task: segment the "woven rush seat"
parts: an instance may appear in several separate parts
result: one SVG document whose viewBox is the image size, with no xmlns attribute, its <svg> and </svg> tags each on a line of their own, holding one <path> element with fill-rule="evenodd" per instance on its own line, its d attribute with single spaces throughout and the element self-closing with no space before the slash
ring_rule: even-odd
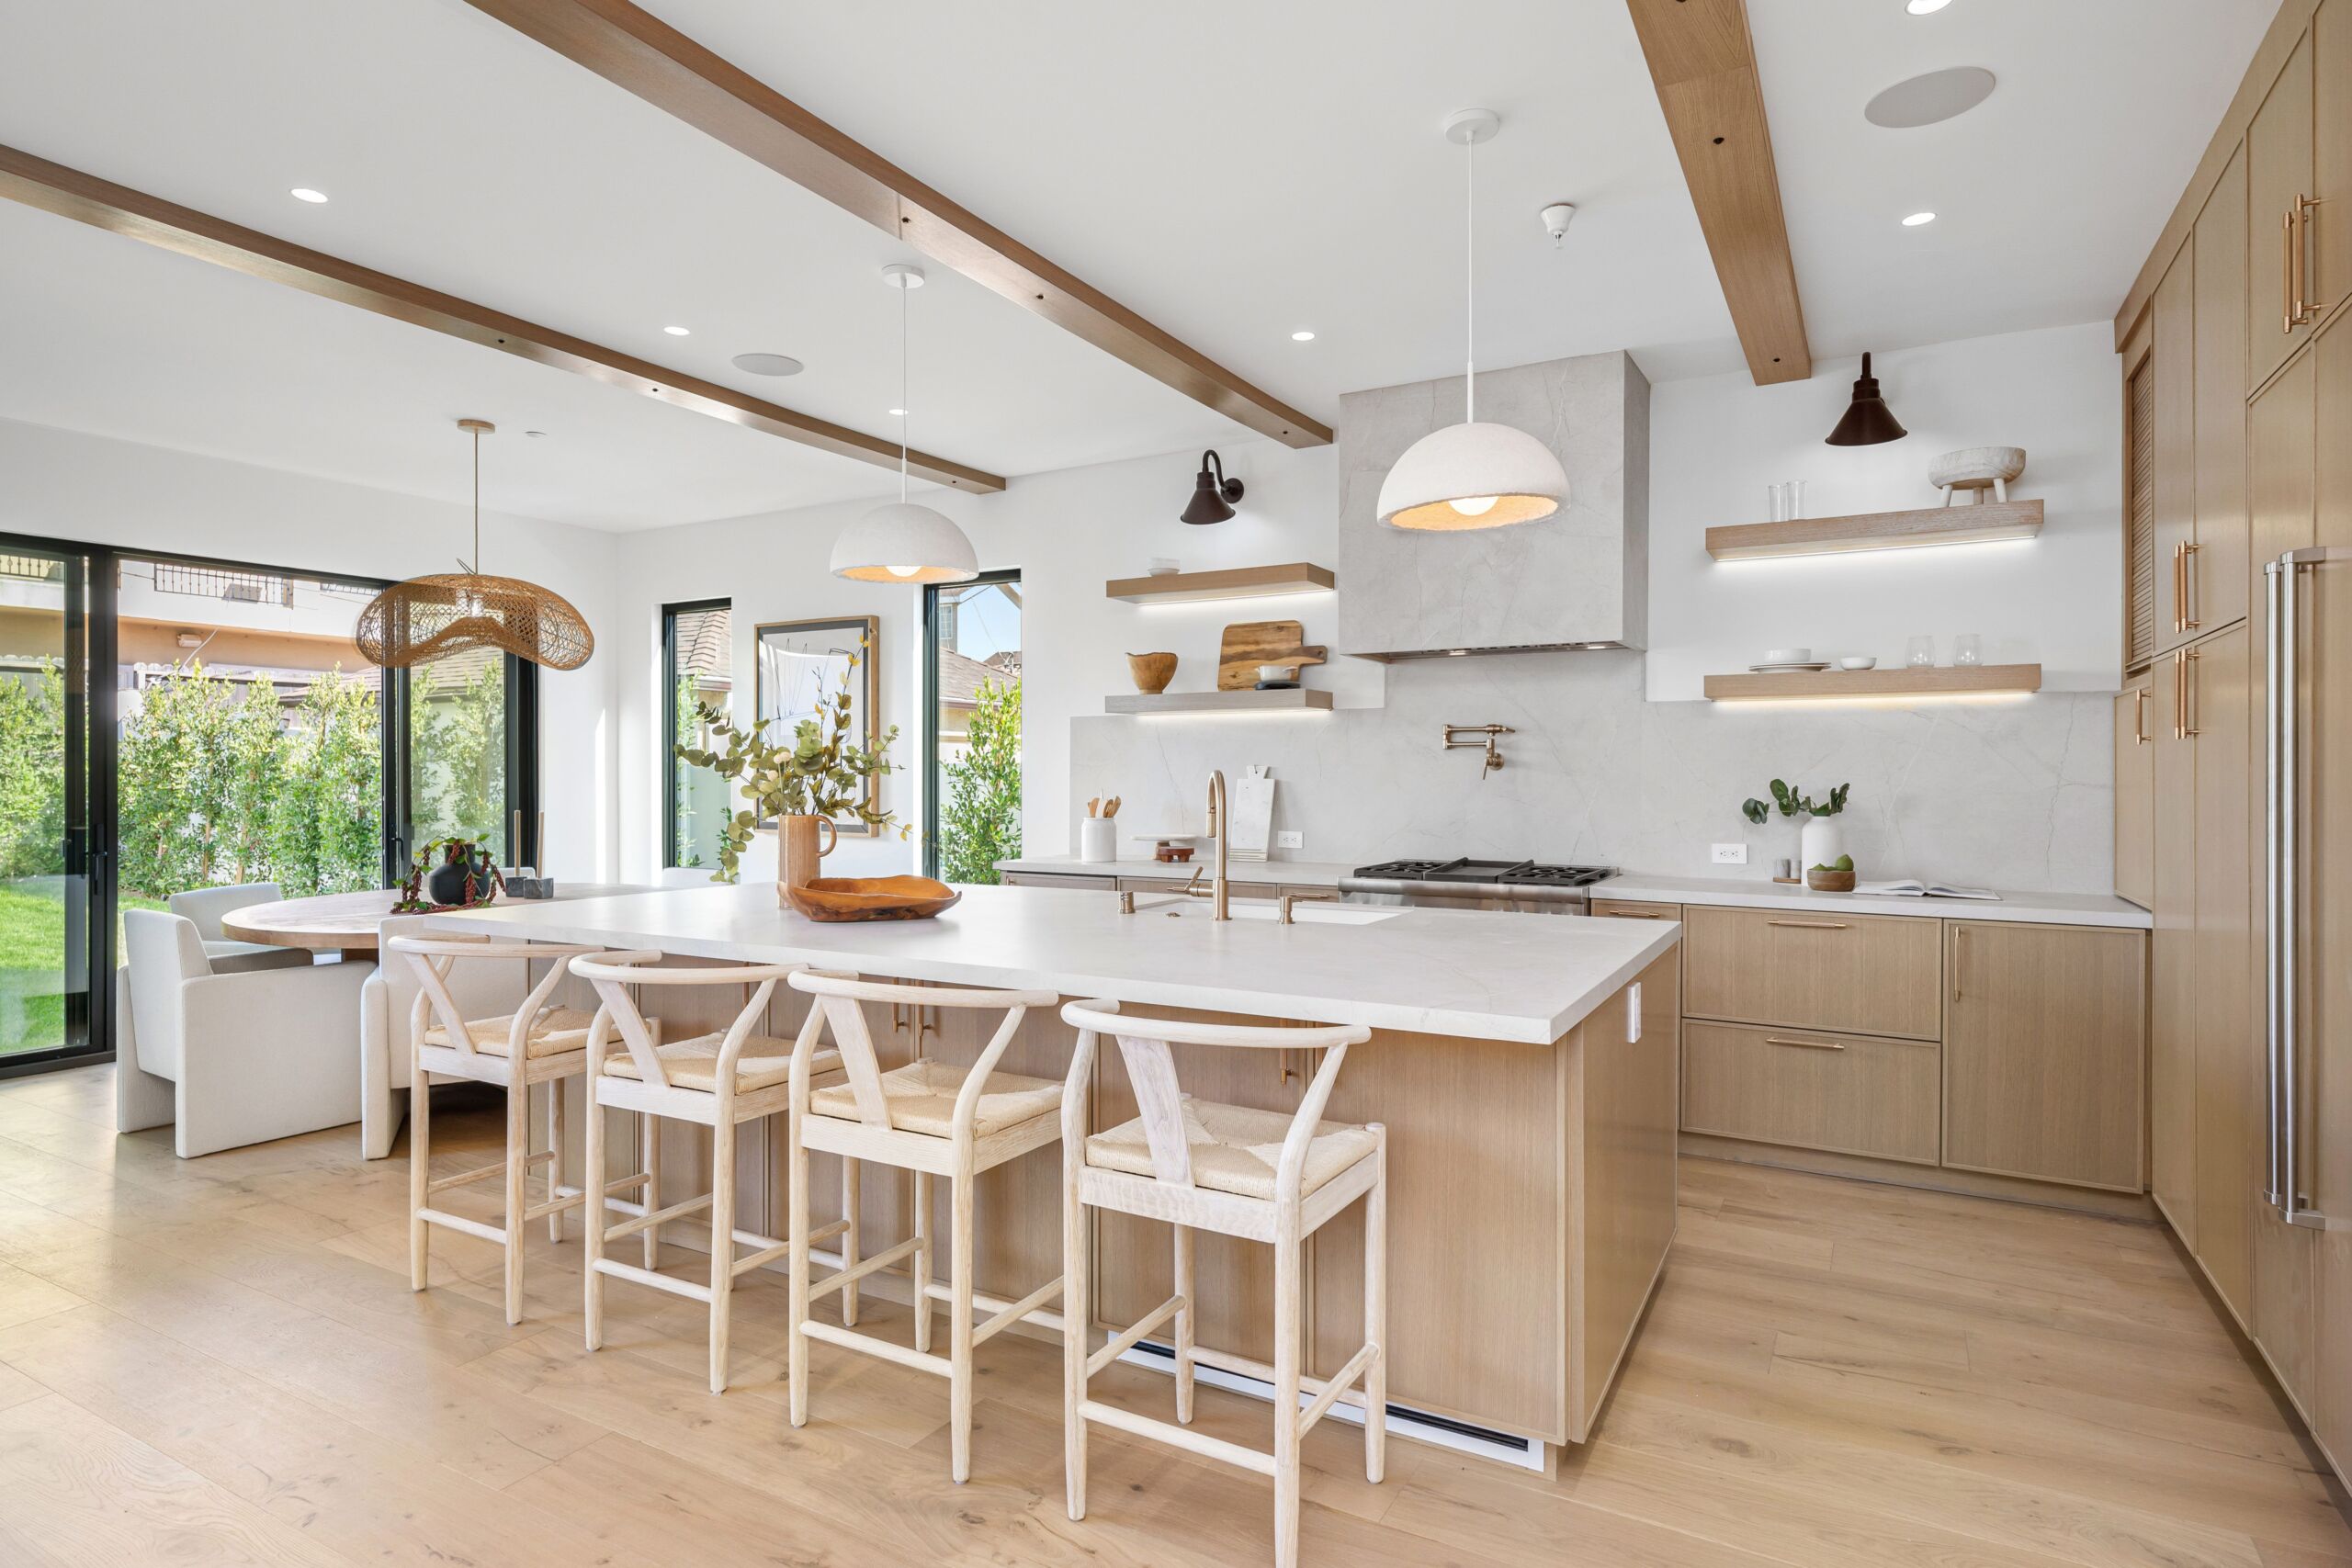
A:
<svg viewBox="0 0 2352 1568">
<path fill-rule="evenodd" d="M 555 1007 L 532 1022 L 526 1041 L 526 1055 L 533 1058 L 561 1055 L 584 1049 L 593 1015 L 571 1009 Z M 465 1021 L 474 1049 L 484 1055 L 504 1057 L 509 1055 L 514 1014 Z M 446 1046 L 451 1044 L 447 1028 L 438 1024 L 426 1028 L 422 1039 L 426 1045 Z"/>
<path fill-rule="evenodd" d="M 1199 1100 L 1187 1095 L 1181 1104 L 1194 1186 L 1252 1199 L 1272 1200 L 1283 1141 L 1294 1121 L 1290 1114 Z M 1302 1182 L 1302 1195 L 1314 1191 L 1375 1150 L 1376 1137 L 1363 1126 L 1319 1121 L 1308 1147 Z M 1091 1167 L 1146 1177 L 1154 1175 L 1144 1120 L 1140 1116 L 1086 1139 L 1086 1163 Z"/>
<path fill-rule="evenodd" d="M 925 1058 L 879 1075 L 892 1128 L 943 1139 L 951 1136 L 954 1109 L 967 1070 Z M 1061 1082 L 1003 1072 L 990 1073 L 977 1107 L 973 1132 L 983 1136 L 1058 1111 L 1063 1092 Z M 857 1120 L 860 1115 L 853 1088 L 845 1082 L 819 1089 L 810 1096 L 810 1112 L 836 1119 Z"/>
</svg>

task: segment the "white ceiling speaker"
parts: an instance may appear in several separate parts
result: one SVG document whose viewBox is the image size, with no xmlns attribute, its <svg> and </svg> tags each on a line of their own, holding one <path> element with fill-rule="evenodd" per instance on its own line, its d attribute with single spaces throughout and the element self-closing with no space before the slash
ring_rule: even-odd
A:
<svg viewBox="0 0 2352 1568">
<path fill-rule="evenodd" d="M 838 537 L 831 558 L 831 574 L 854 581 L 924 584 L 968 581 L 979 575 L 974 547 L 955 522 L 937 511 L 908 500 L 909 421 L 901 419 L 900 499 L 869 511 Z M 920 267 L 893 263 L 881 268 L 884 281 L 900 294 L 900 409 L 912 408 L 907 397 L 907 295 L 925 282 Z"/>
<path fill-rule="evenodd" d="M 751 352 L 734 355 L 730 362 L 738 369 L 750 374 L 772 377 L 787 377 L 798 374 L 805 368 L 803 362 L 785 355 L 763 352 Z"/>
<path fill-rule="evenodd" d="M 1980 105 L 1996 88 L 1996 79 L 1991 71 L 1973 65 L 1935 71 L 1902 81 L 1883 90 L 1869 100 L 1863 112 L 1870 123 L 1890 129 L 1917 128 L 1951 119 Z"/>
<path fill-rule="evenodd" d="M 1490 528 L 1537 520 L 1557 512 L 1568 497 L 1568 479 L 1557 457 L 1537 438 L 1512 426 L 1476 422 L 1475 406 L 1475 146 L 1498 133 L 1500 118 L 1489 109 L 1458 110 L 1442 124 L 1446 139 L 1464 147 L 1469 198 L 1465 210 L 1465 420 L 1416 441 L 1388 470 L 1375 508 L 1381 523 L 1400 528 L 1427 531 L 1460 531 Z M 1552 209 L 1544 215 L 1550 229 Z"/>
</svg>

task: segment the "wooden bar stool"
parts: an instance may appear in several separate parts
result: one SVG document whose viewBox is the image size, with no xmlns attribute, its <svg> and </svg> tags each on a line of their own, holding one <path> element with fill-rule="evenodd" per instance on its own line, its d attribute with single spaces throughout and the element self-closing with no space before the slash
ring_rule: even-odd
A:
<svg viewBox="0 0 2352 1568">
<path fill-rule="evenodd" d="M 1067 1005 L 1061 1016 L 1080 1032 L 1063 1096 L 1066 1462 L 1069 1517 L 1085 1517 L 1088 1427 L 1094 1421 L 1273 1478 L 1276 1568 L 1295 1568 L 1298 1559 L 1301 1441 L 1336 1402 L 1363 1410 L 1367 1479 L 1383 1480 L 1385 1434 L 1385 1127 L 1320 1121 L 1348 1047 L 1370 1037 L 1364 1027 L 1261 1028 L 1123 1016 L 1115 1000 Z M 1193 1229 L 1273 1245 L 1276 1266 L 1273 1366 L 1193 1346 Z M 1364 1345 L 1327 1382 L 1303 1375 L 1303 1242 L 1358 1198 L 1365 1200 Z M 1172 1223 L 1174 1295 L 1089 1354 L 1088 1207 Z M 1326 1052 L 1295 1115 L 1198 1100 L 1180 1092 L 1170 1044 Z M 1209 1365 L 1273 1384 L 1274 1439 L 1272 1454 L 1191 1431 L 1194 1364 Z M 1090 1376 L 1172 1320 L 1178 1425 L 1142 1416 L 1087 1397 Z M 1099 1035 L 1116 1037 L 1139 1111 L 1133 1120 L 1090 1137 L 1085 1109 Z"/>
<path fill-rule="evenodd" d="M 581 1191 L 560 1181 L 564 1118 L 561 1080 L 585 1073 L 590 1015 L 548 1002 L 564 972 L 563 960 L 599 951 L 593 947 L 510 941 L 399 936 L 386 945 L 411 964 L 421 988 L 411 1010 L 410 1242 L 413 1290 L 427 1288 L 430 1227 L 440 1224 L 500 1245 L 504 1250 L 504 1312 L 509 1325 L 522 1321 L 524 1251 L 521 1225 L 542 1215 L 548 1220 L 550 1240 L 560 1240 L 562 1213 L 582 1204 Z M 505 1150 L 503 1161 L 436 1179 L 430 1178 L 430 1081 L 435 1073 L 502 1087 L 506 1090 Z M 467 1021 L 446 982 L 458 961 L 549 960 L 547 972 L 511 1015 Z M 504 1178 L 503 1224 L 493 1226 L 430 1206 L 432 1195 L 500 1176 Z M 548 1151 L 530 1152 L 529 1094 L 532 1086 L 548 1083 Z M 526 1199 L 526 1174 L 541 1163 L 547 1166 L 546 1199 L 534 1206 Z"/>
<path fill-rule="evenodd" d="M 808 1341 L 810 1337 L 949 1378 L 951 1389 L 951 1475 L 959 1484 L 969 1477 L 975 1349 L 1018 1319 L 1058 1330 L 1060 1316 L 1041 1309 L 1063 1292 L 1064 1280 L 1053 1280 L 1015 1303 L 974 1289 L 974 1185 L 978 1176 L 1059 1137 L 1060 1082 L 994 1071 L 1030 1008 L 1049 1007 L 1059 999 L 1056 992 L 939 988 L 801 972 L 788 983 L 816 998 L 794 1051 L 788 1126 L 791 1255 L 790 1419 L 797 1428 L 808 1416 Z M 856 1167 L 868 1159 L 912 1173 L 913 1237 L 860 1260 L 847 1248 L 841 1269 L 812 1284 L 808 1168 L 809 1149 L 842 1156 L 844 1208 L 854 1238 Z M 964 1010 L 1008 1010 L 991 1039 L 968 1071 L 922 1058 L 885 1073 L 878 1064 L 860 1001 Z M 860 1280 L 903 1258 L 911 1258 L 914 1348 L 808 1318 L 811 1295 L 842 1290 L 845 1325 L 855 1324 L 855 1288 Z M 934 1282 L 930 1216 L 931 1180 L 937 1176 L 950 1180 L 950 1280 Z M 820 1024 L 829 1024 L 847 1081 L 812 1092 Z M 950 1303 L 950 1355 L 931 1352 L 931 1301 Z M 975 1306 L 994 1314 L 976 1328 Z"/>
<path fill-rule="evenodd" d="M 786 1254 L 787 1243 L 735 1226 L 737 1127 L 786 1109 L 795 1044 L 757 1032 L 779 981 L 800 973 L 798 964 L 656 967 L 659 953 L 638 953 L 574 958 L 571 972 L 591 982 L 602 1004 L 585 1041 L 590 1101 L 585 1134 L 584 1189 L 591 1218 L 585 1234 L 584 1330 L 587 1349 L 602 1348 L 605 1278 L 617 1277 L 706 1303 L 709 1309 L 708 1369 L 710 1393 L 722 1393 L 727 1386 L 733 1280 Z M 631 987 L 742 987 L 744 1003 L 729 1028 L 662 1044 L 629 992 Z M 711 1192 L 664 1207 L 661 1204 L 658 1176 L 658 1119 L 666 1117 L 712 1129 L 713 1168 Z M 707 1284 L 662 1274 L 656 1269 L 660 1226 L 707 1209 L 711 1263 Z M 603 1109 L 637 1112 L 642 1171 L 616 1183 L 605 1182 Z M 634 1235 L 643 1237 L 642 1267 L 605 1257 L 605 1247 Z M 607 1191 L 643 1183 L 644 1202 L 607 1201 Z M 826 1051 L 808 1060 L 811 1075 L 832 1072 L 840 1066 L 836 1054 Z M 609 1229 L 604 1223 L 608 1206 L 635 1216 Z M 626 1049 L 616 1055 L 608 1048 L 616 1026 Z M 754 1249 L 738 1258 L 738 1244 Z"/>
</svg>

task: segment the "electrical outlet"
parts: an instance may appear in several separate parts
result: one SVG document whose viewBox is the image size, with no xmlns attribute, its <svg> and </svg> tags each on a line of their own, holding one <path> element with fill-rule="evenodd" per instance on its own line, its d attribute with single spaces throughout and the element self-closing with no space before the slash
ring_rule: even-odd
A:
<svg viewBox="0 0 2352 1568">
<path fill-rule="evenodd" d="M 1739 865 L 1747 863 L 1747 845 L 1744 843 L 1716 843 L 1712 846 L 1712 863 L 1716 864 Z"/>
<path fill-rule="evenodd" d="M 1276 847 L 1287 850 L 1299 850 L 1303 848 L 1303 832 L 1295 830 L 1286 830 L 1276 833 Z"/>
</svg>

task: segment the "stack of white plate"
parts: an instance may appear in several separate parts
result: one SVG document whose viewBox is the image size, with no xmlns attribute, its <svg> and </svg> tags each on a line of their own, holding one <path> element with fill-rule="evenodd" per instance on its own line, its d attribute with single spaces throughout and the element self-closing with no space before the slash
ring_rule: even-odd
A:
<svg viewBox="0 0 2352 1568">
<path fill-rule="evenodd" d="M 1823 671 L 1828 669 L 1828 661 L 1812 660 L 1812 649 L 1804 647 L 1770 649 L 1762 660 L 1749 666 L 1750 672 L 1768 673 Z"/>
</svg>

